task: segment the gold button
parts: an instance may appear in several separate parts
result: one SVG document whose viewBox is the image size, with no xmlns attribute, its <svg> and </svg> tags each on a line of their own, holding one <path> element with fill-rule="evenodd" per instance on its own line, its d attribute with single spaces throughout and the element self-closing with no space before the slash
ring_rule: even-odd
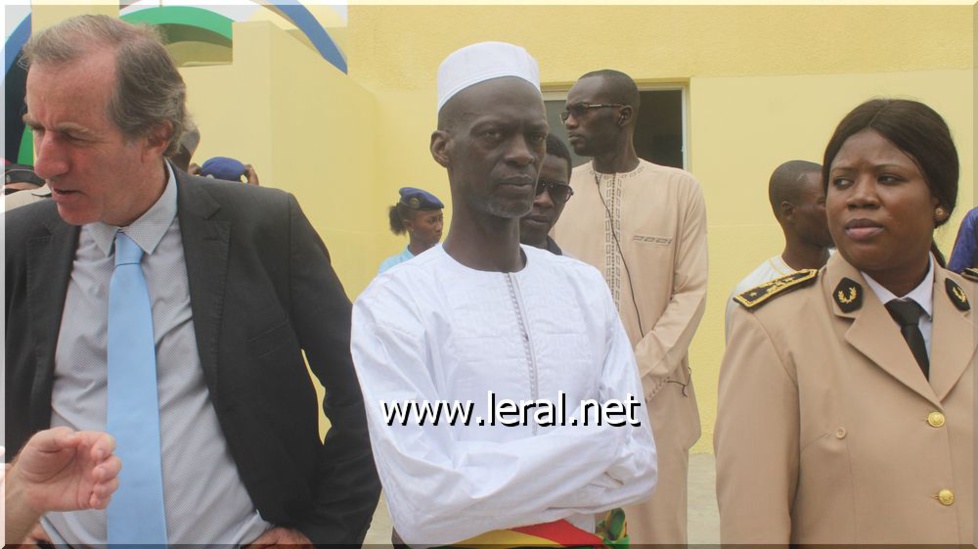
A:
<svg viewBox="0 0 978 549">
<path fill-rule="evenodd" d="M 943 489 L 938 492 L 937 498 L 942 505 L 949 506 L 954 503 L 954 495 L 952 491 L 947 489 Z"/>
<path fill-rule="evenodd" d="M 929 425 L 935 428 L 939 428 L 945 426 L 945 417 L 942 413 L 934 411 L 936 412 L 931 412 L 928 416 L 927 421 Z"/>
<path fill-rule="evenodd" d="M 846 429 L 843 427 L 838 427 L 835 433 L 835 436 L 839 439 L 843 439 L 846 437 L 847 433 Z"/>
</svg>

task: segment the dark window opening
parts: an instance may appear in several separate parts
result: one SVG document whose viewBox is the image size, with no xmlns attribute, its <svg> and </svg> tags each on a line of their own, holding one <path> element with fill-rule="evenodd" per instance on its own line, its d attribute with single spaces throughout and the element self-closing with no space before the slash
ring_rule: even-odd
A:
<svg viewBox="0 0 978 549">
<path fill-rule="evenodd" d="M 684 168 L 683 99 L 683 90 L 679 89 L 640 90 L 640 109 L 634 137 L 634 142 L 637 154 L 641 158 L 657 164 L 680 168 Z M 558 115 L 564 108 L 566 101 L 562 98 L 545 101 L 548 121 L 552 133 L 557 134 L 567 145 L 567 133 Z M 586 162 L 589 158 L 577 156 L 571 148 L 573 165 L 577 166 Z"/>
</svg>

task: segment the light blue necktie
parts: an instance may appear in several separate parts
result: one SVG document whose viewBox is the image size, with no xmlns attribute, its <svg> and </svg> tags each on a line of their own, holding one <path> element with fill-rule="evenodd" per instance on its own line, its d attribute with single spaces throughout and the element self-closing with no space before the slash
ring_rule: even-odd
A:
<svg viewBox="0 0 978 549">
<path fill-rule="evenodd" d="M 110 282 L 108 335 L 107 431 L 116 438 L 116 452 L 123 464 L 119 477 L 119 487 L 112 497 L 107 513 L 107 540 L 109 544 L 167 544 L 163 495 L 155 346 L 151 307 L 147 285 L 140 264 L 143 250 L 121 230 L 115 238 L 115 268 Z"/>
</svg>

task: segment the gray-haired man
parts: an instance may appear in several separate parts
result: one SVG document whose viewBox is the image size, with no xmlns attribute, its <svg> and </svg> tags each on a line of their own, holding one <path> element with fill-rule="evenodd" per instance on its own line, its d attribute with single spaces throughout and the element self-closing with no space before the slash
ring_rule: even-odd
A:
<svg viewBox="0 0 978 549">
<path fill-rule="evenodd" d="M 6 433 L 8 446 L 16 452 L 35 431 L 53 426 L 110 432 L 124 467 L 109 509 L 49 514 L 42 522 L 47 535 L 60 544 L 101 545 L 106 543 L 199 544 L 361 543 L 380 492 L 369 448 L 361 397 L 349 352 L 350 306 L 324 246 L 292 196 L 280 191 L 204 180 L 172 168 L 163 157 L 173 152 L 185 123 L 185 85 L 157 36 L 147 27 L 136 27 L 105 16 L 80 16 L 36 34 L 24 49 L 28 64 L 25 122 L 33 129 L 37 174 L 48 181 L 53 198 L 8 212 L 6 222 Z M 319 438 L 316 394 L 301 356 L 304 351 L 311 369 L 328 390 L 324 408 L 333 425 L 324 442 Z M 137 375 L 148 396 L 120 407 L 134 387 L 116 375 Z M 138 333 L 147 344 L 137 345 L 129 333 Z M 136 413 L 147 421 L 131 425 Z"/>
</svg>

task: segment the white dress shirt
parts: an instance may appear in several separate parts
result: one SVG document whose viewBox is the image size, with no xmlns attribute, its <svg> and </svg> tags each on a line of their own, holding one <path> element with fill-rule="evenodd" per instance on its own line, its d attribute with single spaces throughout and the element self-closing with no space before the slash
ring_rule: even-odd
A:
<svg viewBox="0 0 978 549">
<path fill-rule="evenodd" d="M 885 305 L 890 301 L 896 299 L 911 299 L 921 306 L 924 312 L 917 321 L 925 342 L 928 357 L 931 357 L 931 345 L 933 326 L 933 297 L 934 275 L 933 258 L 930 257 L 928 271 L 921 283 L 905 296 L 897 296 L 881 285 L 864 272 L 861 272 L 870 287 L 881 303 Z"/>
</svg>

